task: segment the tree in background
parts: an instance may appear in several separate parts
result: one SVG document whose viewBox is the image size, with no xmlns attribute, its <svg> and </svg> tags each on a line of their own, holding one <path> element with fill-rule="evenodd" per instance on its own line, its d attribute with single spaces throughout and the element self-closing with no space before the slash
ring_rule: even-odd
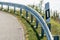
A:
<svg viewBox="0 0 60 40">
<path fill-rule="evenodd" d="M 39 4 L 38 5 L 34 5 L 35 3 L 34 1 L 33 5 L 27 5 L 31 7 L 41 14 L 42 14 L 42 8 L 43 0 L 40 0 Z"/>
<path fill-rule="evenodd" d="M 59 15 L 56 10 L 56 17 L 57 19 Z"/>
<path fill-rule="evenodd" d="M 40 0 L 39 5 L 39 13 L 42 13 L 42 8 L 43 0 Z"/>
<path fill-rule="evenodd" d="M 54 10 L 53 16 L 54 20 L 57 19 L 58 19 L 59 15 L 56 10 L 55 12 Z"/>
<path fill-rule="evenodd" d="M 54 20 L 56 19 L 55 12 L 54 10 L 53 16 Z"/>
</svg>

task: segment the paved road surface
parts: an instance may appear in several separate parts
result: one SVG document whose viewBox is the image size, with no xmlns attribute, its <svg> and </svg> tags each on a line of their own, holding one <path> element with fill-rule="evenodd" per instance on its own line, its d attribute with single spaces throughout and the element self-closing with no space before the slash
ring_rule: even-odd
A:
<svg viewBox="0 0 60 40">
<path fill-rule="evenodd" d="M 0 11 L 0 40 L 24 40 L 24 33 L 22 25 L 17 21 L 17 18 L 7 13 Z"/>
</svg>

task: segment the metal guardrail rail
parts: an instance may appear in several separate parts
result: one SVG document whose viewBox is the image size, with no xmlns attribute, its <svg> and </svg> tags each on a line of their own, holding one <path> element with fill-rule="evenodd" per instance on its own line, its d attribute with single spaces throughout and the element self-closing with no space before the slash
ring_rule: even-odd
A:
<svg viewBox="0 0 60 40">
<path fill-rule="evenodd" d="M 41 25 L 45 32 L 48 40 L 54 40 L 52 35 L 46 23 L 42 17 L 38 12 L 31 8 L 27 6 L 19 4 L 13 3 L 4 2 L 0 2 L 0 5 L 4 5 L 16 7 L 21 8 L 27 11 L 31 12 L 31 13 L 38 21 Z"/>
</svg>

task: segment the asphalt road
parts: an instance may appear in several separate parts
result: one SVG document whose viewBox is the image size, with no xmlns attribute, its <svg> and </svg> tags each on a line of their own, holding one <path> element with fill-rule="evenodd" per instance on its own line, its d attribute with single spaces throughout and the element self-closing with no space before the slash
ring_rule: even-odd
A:
<svg viewBox="0 0 60 40">
<path fill-rule="evenodd" d="M 0 40 L 25 40 L 24 35 L 24 31 L 22 26 L 21 23 L 18 22 L 17 18 L 5 12 L 0 11 Z"/>
</svg>

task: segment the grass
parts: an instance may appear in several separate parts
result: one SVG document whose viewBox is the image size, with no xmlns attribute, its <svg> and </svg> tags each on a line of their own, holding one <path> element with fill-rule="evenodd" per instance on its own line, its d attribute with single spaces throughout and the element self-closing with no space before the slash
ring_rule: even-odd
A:
<svg viewBox="0 0 60 40">
<path fill-rule="evenodd" d="M 36 30 L 34 27 L 36 23 L 36 22 L 31 23 L 30 20 L 31 20 L 31 16 L 30 12 L 29 11 L 29 16 L 30 18 L 28 19 L 25 18 L 26 13 L 23 9 L 23 15 L 21 17 L 20 14 L 19 9 L 18 11 L 17 9 L 15 14 L 13 9 L 10 9 L 10 14 L 11 14 L 17 17 L 19 22 L 21 21 L 24 26 L 25 34 L 26 40 L 47 40 L 46 36 L 42 38 L 38 35 L 41 33 L 41 26 L 42 25 L 38 24 L 38 28 Z M 60 24 L 59 23 L 55 21 L 51 18 L 51 23 L 50 21 L 51 25 L 51 33 L 54 35 L 60 35 L 60 30 L 59 32 L 60 28 Z M 3 11 L 8 12 L 6 9 Z M 35 21 L 36 21 L 35 17 L 34 20 Z"/>
<path fill-rule="evenodd" d="M 60 35 L 60 23 L 59 23 L 55 21 L 53 20 L 55 19 L 51 19 L 51 24 L 52 28 L 51 26 L 52 31 L 51 31 L 53 35 Z"/>
</svg>

